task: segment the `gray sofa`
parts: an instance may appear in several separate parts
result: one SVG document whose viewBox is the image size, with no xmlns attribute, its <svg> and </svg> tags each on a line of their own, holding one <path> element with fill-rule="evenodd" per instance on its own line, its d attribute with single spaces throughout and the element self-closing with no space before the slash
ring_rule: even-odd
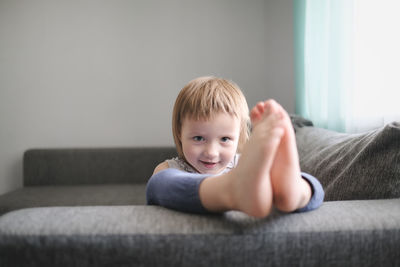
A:
<svg viewBox="0 0 400 267">
<path fill-rule="evenodd" d="M 269 217 L 257 220 L 237 211 L 205 215 L 188 214 L 155 206 L 145 206 L 145 185 L 156 164 L 175 155 L 174 148 L 122 148 L 30 149 L 24 155 L 24 187 L 0 196 L 0 266 L 400 266 L 400 128 L 398 123 L 369 133 L 356 135 L 340 134 L 294 122 L 302 169 L 318 177 L 326 190 L 326 200 L 320 208 L 311 212 L 285 214 L 275 210 Z M 381 140 L 391 139 L 389 143 Z"/>
</svg>

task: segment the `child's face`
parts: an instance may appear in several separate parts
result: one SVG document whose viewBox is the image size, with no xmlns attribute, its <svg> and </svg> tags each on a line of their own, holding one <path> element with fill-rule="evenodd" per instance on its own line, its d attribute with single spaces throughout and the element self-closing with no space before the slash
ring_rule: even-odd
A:
<svg viewBox="0 0 400 267">
<path fill-rule="evenodd" d="M 196 120 L 188 118 L 184 118 L 181 130 L 181 138 L 183 154 L 190 165 L 196 169 L 199 173 L 210 174 L 219 174 L 231 162 L 237 150 L 240 131 L 240 120 L 234 116 L 222 112 L 217 114 L 214 118 L 207 120 Z"/>
</svg>

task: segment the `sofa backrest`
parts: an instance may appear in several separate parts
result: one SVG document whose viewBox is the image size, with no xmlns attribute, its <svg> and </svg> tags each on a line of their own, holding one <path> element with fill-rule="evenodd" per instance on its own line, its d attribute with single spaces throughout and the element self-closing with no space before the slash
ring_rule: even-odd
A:
<svg viewBox="0 0 400 267">
<path fill-rule="evenodd" d="M 174 147 L 135 147 L 131 148 L 87 148 L 33 149 L 27 150 L 24 154 L 24 186 L 49 185 L 67 185 L 90 184 L 137 183 L 146 183 L 151 176 L 155 167 L 160 163 L 169 158 L 175 157 L 177 153 Z"/>
</svg>

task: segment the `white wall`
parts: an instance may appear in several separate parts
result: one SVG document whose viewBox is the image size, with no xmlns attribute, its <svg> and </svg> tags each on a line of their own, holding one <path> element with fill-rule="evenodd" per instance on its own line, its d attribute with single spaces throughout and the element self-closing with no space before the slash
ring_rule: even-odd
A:
<svg viewBox="0 0 400 267">
<path fill-rule="evenodd" d="M 26 149 L 40 147 L 105 147 L 173 145 L 170 127 L 170 116 L 174 100 L 178 92 L 189 80 L 201 75 L 214 75 L 233 80 L 241 86 L 251 105 L 266 98 L 275 98 L 290 112 L 294 111 L 292 8 L 292 0 L 204 0 L 200 1 L 178 0 L 109 1 L 105 0 L 59 1 L 47 0 L 0 0 L 0 194 L 22 186 L 22 155 Z"/>
</svg>

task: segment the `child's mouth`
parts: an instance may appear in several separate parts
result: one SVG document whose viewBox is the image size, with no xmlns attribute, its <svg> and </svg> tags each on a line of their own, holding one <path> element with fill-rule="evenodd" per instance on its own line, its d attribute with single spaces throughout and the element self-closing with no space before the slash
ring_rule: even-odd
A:
<svg viewBox="0 0 400 267">
<path fill-rule="evenodd" d="M 205 166 L 205 167 L 209 169 L 214 168 L 217 164 L 218 163 L 212 162 L 199 161 Z"/>
</svg>

